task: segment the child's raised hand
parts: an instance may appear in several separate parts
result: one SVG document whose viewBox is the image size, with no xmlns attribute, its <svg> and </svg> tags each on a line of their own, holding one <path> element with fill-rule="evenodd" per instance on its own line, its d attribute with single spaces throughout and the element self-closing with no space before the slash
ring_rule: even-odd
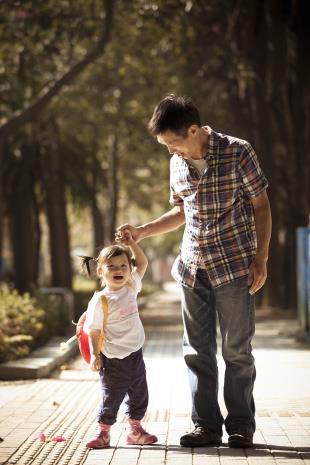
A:
<svg viewBox="0 0 310 465">
<path fill-rule="evenodd" d="M 122 243 L 126 245 L 129 245 L 133 240 L 131 233 L 129 229 L 125 229 L 124 231 L 123 229 L 121 236 L 120 234 L 117 240 Z"/>
</svg>

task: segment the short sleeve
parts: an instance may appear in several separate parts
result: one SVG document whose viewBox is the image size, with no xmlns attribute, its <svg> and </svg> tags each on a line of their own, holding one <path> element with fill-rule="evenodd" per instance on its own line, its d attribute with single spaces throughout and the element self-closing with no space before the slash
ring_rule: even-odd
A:
<svg viewBox="0 0 310 465">
<path fill-rule="evenodd" d="M 183 204 L 183 200 L 175 191 L 172 185 L 170 185 L 170 194 L 169 203 L 173 206 L 182 206 Z"/>
<path fill-rule="evenodd" d="M 179 167 L 178 163 L 179 161 L 175 155 L 173 155 L 170 160 L 170 194 L 169 203 L 173 206 L 183 206 L 183 200 L 177 193 L 174 186 L 177 181 L 177 172 L 178 174 L 180 168 Z"/>
<path fill-rule="evenodd" d="M 240 160 L 240 170 L 242 182 L 245 193 L 248 198 L 256 197 L 264 191 L 268 186 L 268 182 L 261 168 L 256 154 L 254 150 L 248 142 L 244 145 L 244 149 L 241 155 Z"/>
<path fill-rule="evenodd" d="M 141 291 L 142 287 L 142 282 L 140 276 L 137 271 L 134 271 L 131 276 L 131 280 L 134 287 L 135 293 L 136 295 Z"/>
<path fill-rule="evenodd" d="M 84 327 L 87 333 L 88 331 L 93 329 L 97 330 L 101 330 L 102 329 L 103 321 L 103 313 L 101 300 L 100 295 L 99 293 L 95 293 L 91 300 L 90 300 L 88 305 L 86 318 L 84 326 Z"/>
</svg>

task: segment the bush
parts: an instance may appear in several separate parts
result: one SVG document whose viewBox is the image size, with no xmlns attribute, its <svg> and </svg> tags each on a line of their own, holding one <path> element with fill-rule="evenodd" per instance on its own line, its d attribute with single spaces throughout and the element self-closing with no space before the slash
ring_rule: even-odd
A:
<svg viewBox="0 0 310 465">
<path fill-rule="evenodd" d="M 40 289 L 36 292 L 36 298 L 37 304 L 40 308 L 44 308 L 45 314 L 44 325 L 48 336 L 56 335 L 59 336 L 64 336 L 68 334 L 68 330 L 71 328 L 71 319 L 69 314 L 69 310 L 66 305 L 63 295 L 55 293 L 51 290 L 50 292 L 46 293 L 42 293 Z"/>
<path fill-rule="evenodd" d="M 11 291 L 7 288 L 0 289 L 0 362 L 2 362 L 27 356 L 32 349 L 38 346 L 46 336 L 46 325 L 45 327 L 46 314 L 44 310 L 38 307 L 36 300 L 28 294 L 21 295 L 15 290 Z"/>
<path fill-rule="evenodd" d="M 75 305 L 74 312 L 74 321 L 77 322 L 79 318 L 85 310 L 87 310 L 88 303 L 92 296 L 94 292 L 94 291 L 90 292 L 81 290 L 82 291 L 75 291 L 74 294 L 74 301 Z"/>
</svg>

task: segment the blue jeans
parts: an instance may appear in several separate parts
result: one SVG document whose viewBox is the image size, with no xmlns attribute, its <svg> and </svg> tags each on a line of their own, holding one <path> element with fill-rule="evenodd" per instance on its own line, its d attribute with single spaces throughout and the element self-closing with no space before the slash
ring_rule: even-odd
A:
<svg viewBox="0 0 310 465">
<path fill-rule="evenodd" d="M 142 349 L 139 350 L 122 359 L 114 358 L 108 358 L 101 353 L 101 363 L 102 367 L 99 373 L 102 395 L 102 399 L 97 417 L 97 421 L 111 425 L 115 423 L 119 408 L 125 397 L 127 397 L 125 413 L 132 419 L 140 420 L 144 417 L 148 403 L 148 390 L 146 376 L 145 364 L 143 358 Z"/>
<path fill-rule="evenodd" d="M 182 287 L 182 305 L 184 329 L 184 358 L 188 368 L 189 377 L 192 396 L 192 420 L 195 426 L 203 426 L 222 435 L 222 427 L 224 423 L 228 434 L 239 433 L 255 433 L 255 406 L 253 396 L 253 390 L 256 372 L 252 352 L 251 342 L 255 329 L 255 316 L 254 297 L 248 293 L 247 277 L 239 279 L 216 288 L 212 287 L 204 269 L 198 269 L 194 288 Z M 218 402 L 218 370 L 216 356 L 217 347 L 216 340 L 216 312 L 218 316 L 222 341 L 222 353 L 226 366 L 224 384 L 224 398 L 228 414 L 224 422 Z"/>
</svg>

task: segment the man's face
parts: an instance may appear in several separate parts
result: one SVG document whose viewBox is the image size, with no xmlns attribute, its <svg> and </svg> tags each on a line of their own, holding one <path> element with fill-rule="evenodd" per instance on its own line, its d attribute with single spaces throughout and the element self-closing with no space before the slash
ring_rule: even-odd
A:
<svg viewBox="0 0 310 465">
<path fill-rule="evenodd" d="M 158 142 L 166 146 L 170 154 L 172 155 L 174 154 L 184 159 L 193 158 L 197 155 L 198 149 L 198 145 L 197 134 L 198 126 L 192 125 L 188 130 L 187 134 L 185 137 L 168 130 L 163 133 L 159 134 L 157 137 Z"/>
</svg>

